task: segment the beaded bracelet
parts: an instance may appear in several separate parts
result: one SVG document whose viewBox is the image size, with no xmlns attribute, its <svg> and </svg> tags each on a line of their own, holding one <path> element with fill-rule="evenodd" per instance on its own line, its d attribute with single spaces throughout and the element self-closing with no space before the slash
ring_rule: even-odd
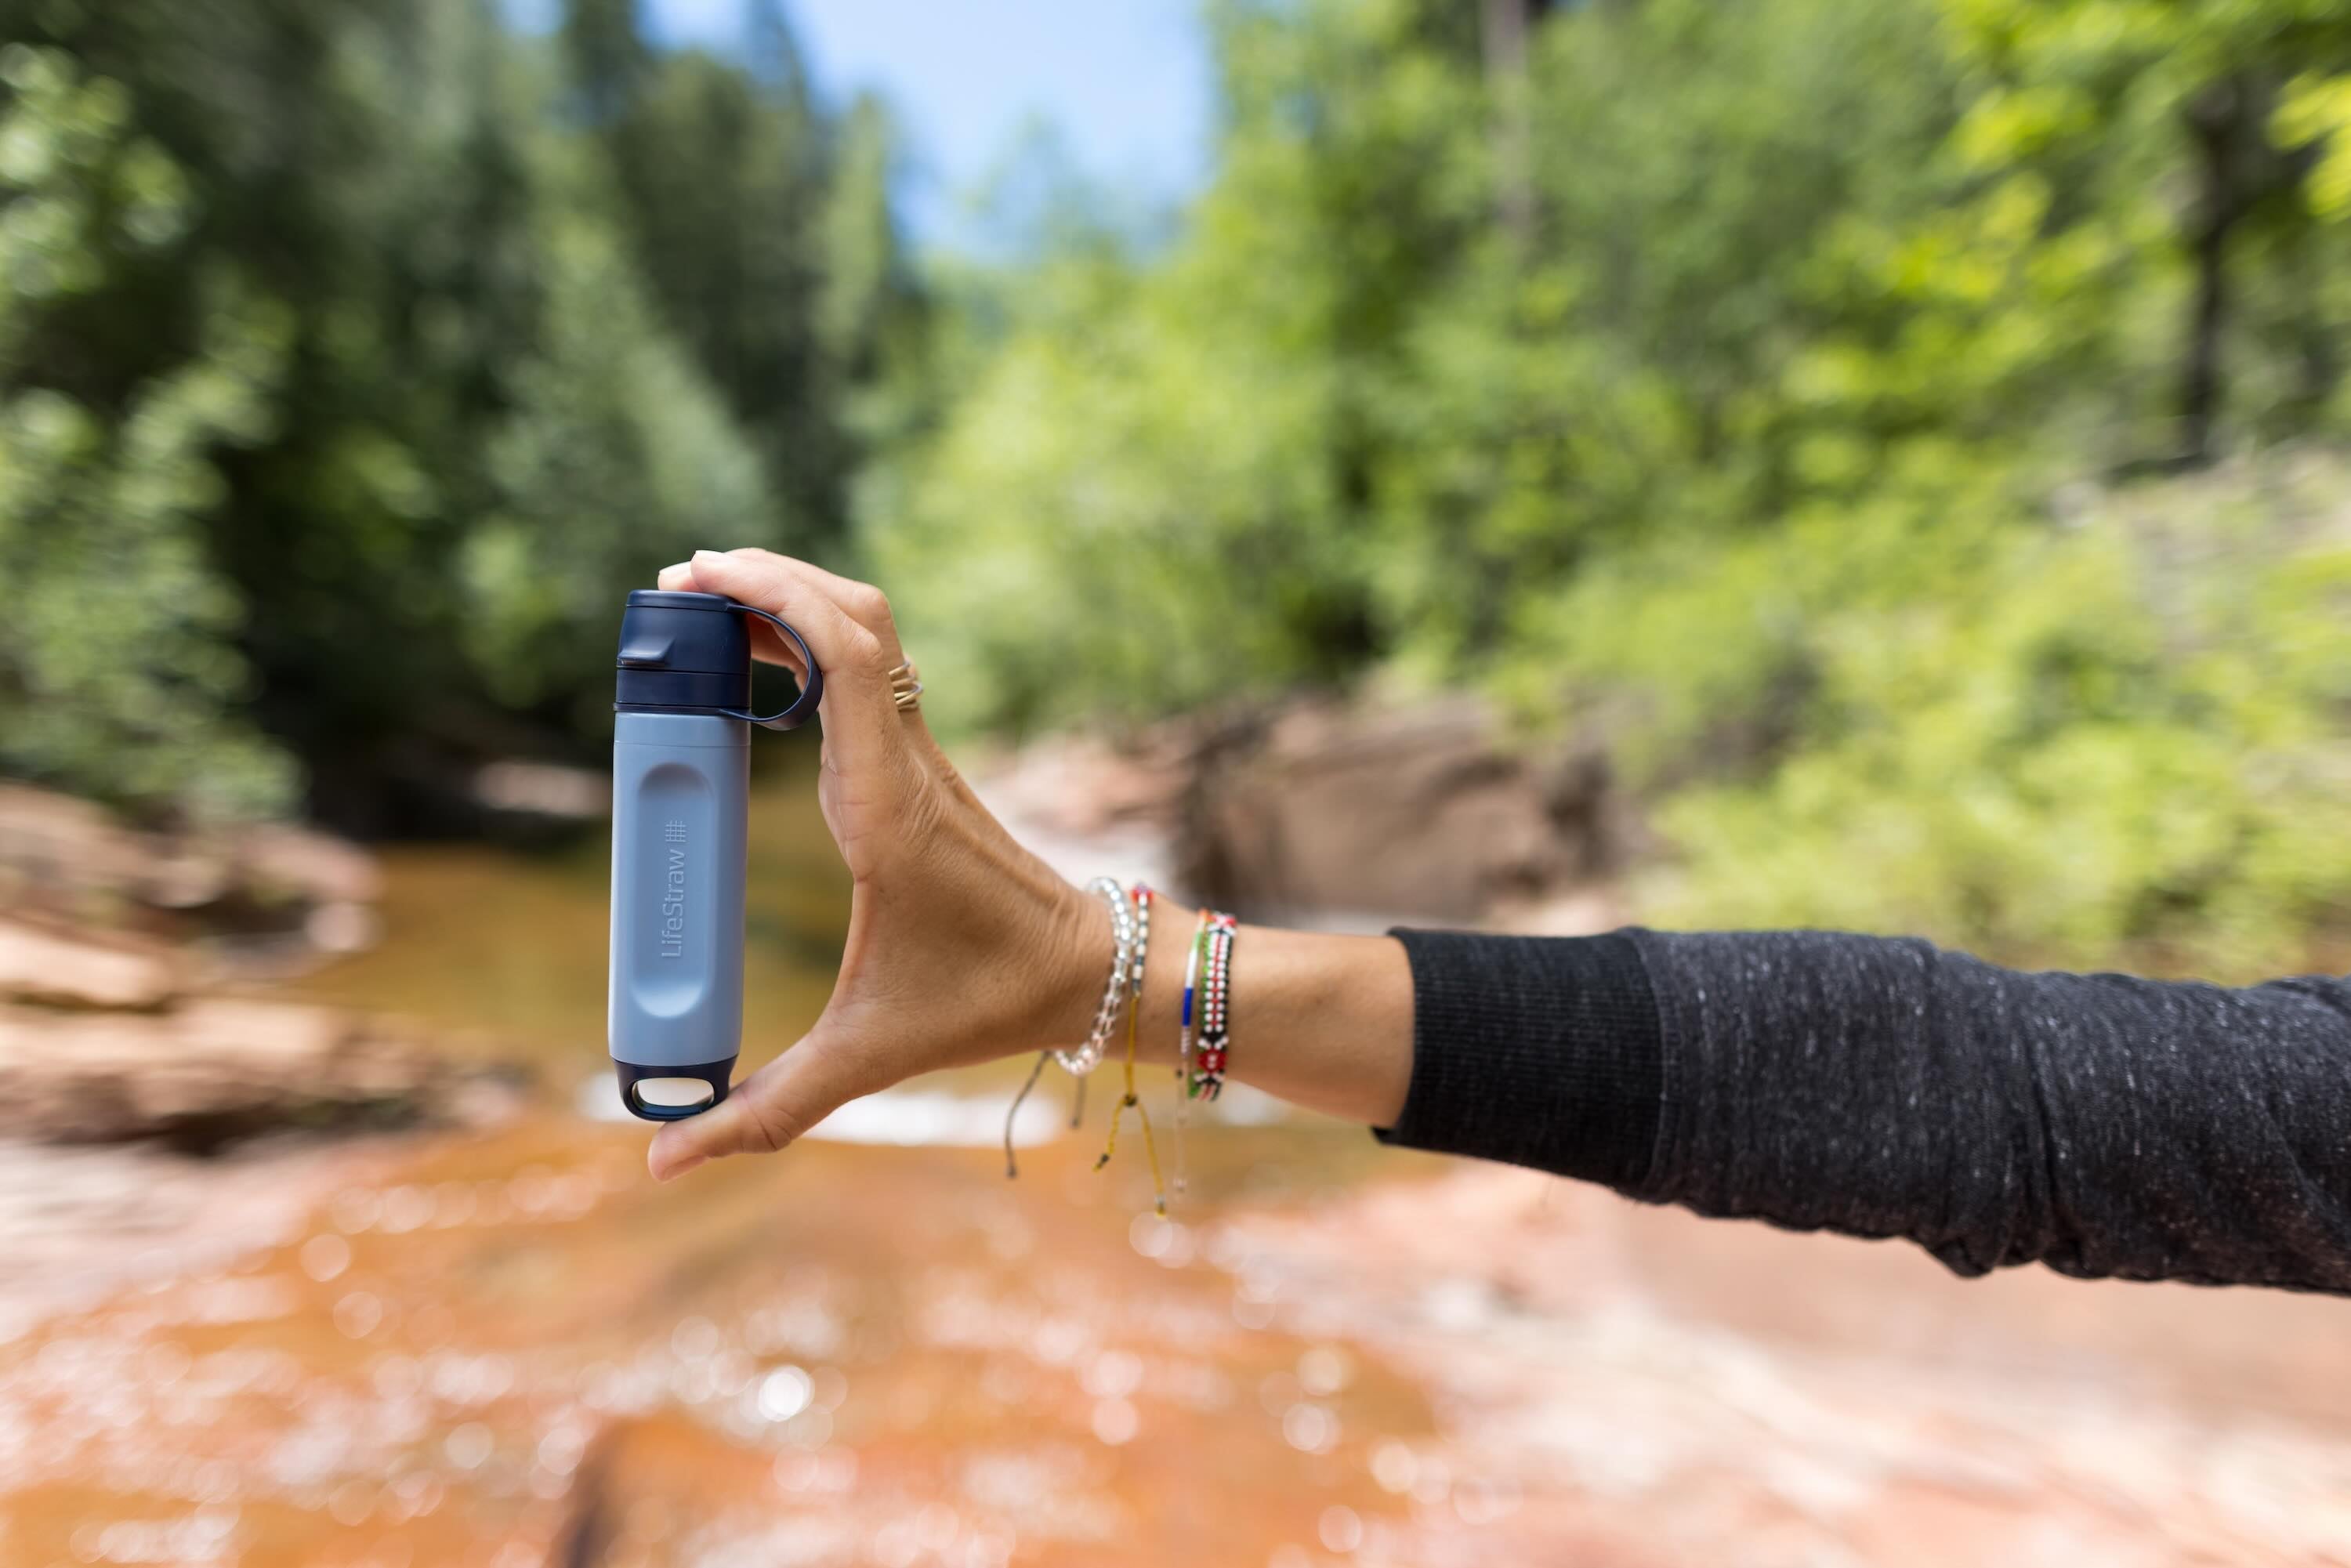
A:
<svg viewBox="0 0 2351 1568">
<path fill-rule="evenodd" d="M 1109 976 L 1088 1039 L 1074 1050 L 1054 1049 L 1052 1057 L 1064 1070 L 1080 1078 L 1091 1073 L 1100 1063 L 1115 1030 L 1135 958 L 1137 926 L 1129 907 L 1127 890 L 1113 878 L 1097 877 L 1088 883 L 1088 891 L 1102 898 L 1112 913 L 1114 949 Z"/>
<path fill-rule="evenodd" d="M 1088 884 L 1088 891 L 1104 898 L 1112 912 L 1114 947 L 1112 969 L 1088 1039 L 1076 1049 L 1049 1048 L 1040 1051 L 1029 1076 L 1008 1107 L 1003 1139 L 1008 1178 L 1018 1178 L 1014 1135 L 1019 1113 L 1034 1089 L 1048 1061 L 1056 1061 L 1077 1079 L 1072 1111 L 1072 1127 L 1081 1120 L 1085 1078 L 1099 1064 L 1116 1022 L 1120 1005 L 1125 995 L 1130 966 L 1134 958 L 1135 931 L 1124 888 L 1113 879 L 1100 876 Z"/>
<path fill-rule="evenodd" d="M 1179 1047 L 1176 1075 L 1179 1087 L 1188 1084 L 1195 1035 L 1195 1007 L 1204 936 L 1212 916 L 1208 910 L 1200 910 L 1194 932 L 1186 946 L 1186 961 L 1181 994 Z M 1188 1169 L 1186 1157 L 1184 1134 L 1189 1123 L 1189 1095 L 1186 1092 L 1177 1098 L 1174 1125 L 1176 1177 L 1174 1186 L 1179 1196 L 1188 1190 Z"/>
<path fill-rule="evenodd" d="M 1139 999 L 1146 963 L 1150 928 L 1152 900 L 1156 894 L 1147 883 L 1137 882 L 1132 891 L 1136 933 L 1136 942 L 1131 971 L 1131 997 Z"/>
<path fill-rule="evenodd" d="M 1186 1087 L 1186 1098 L 1218 1099 L 1225 1078 L 1228 1048 L 1230 958 L 1238 922 L 1230 914 L 1212 913 L 1206 915 L 1196 939 L 1200 962 L 1196 1050 L 1191 1052 Z"/>
<path fill-rule="evenodd" d="M 1008 1178 L 1018 1177 L 1014 1134 L 1019 1112 L 1034 1089 L 1048 1060 L 1058 1063 L 1076 1079 L 1071 1123 L 1073 1128 L 1081 1123 L 1085 1078 L 1101 1063 L 1132 981 L 1139 983 L 1138 930 L 1125 887 L 1112 877 L 1096 877 L 1088 883 L 1087 891 L 1102 898 L 1112 913 L 1113 956 L 1104 991 L 1087 1039 L 1076 1048 L 1047 1048 L 1040 1052 L 1030 1072 L 1008 1109 L 1003 1138 Z"/>
</svg>

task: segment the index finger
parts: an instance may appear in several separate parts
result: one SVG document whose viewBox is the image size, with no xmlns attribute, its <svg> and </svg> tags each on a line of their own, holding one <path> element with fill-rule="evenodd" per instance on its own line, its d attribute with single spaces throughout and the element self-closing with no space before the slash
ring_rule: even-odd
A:
<svg viewBox="0 0 2351 1568">
<path fill-rule="evenodd" d="M 720 593 L 776 614 L 800 632 L 823 671 L 826 684 L 820 709 L 830 738 L 847 742 L 860 754 L 904 744 L 904 727 L 898 724 L 889 675 L 894 660 L 880 637 L 851 616 L 834 598 L 785 559 L 759 551 L 732 552 L 697 551 L 691 563 L 695 582 L 702 591 Z"/>
<path fill-rule="evenodd" d="M 785 667 L 797 677 L 804 678 L 806 674 L 799 649 L 767 623 L 754 619 L 749 625 L 755 660 Z M 690 561 L 664 567 L 657 576 L 657 585 L 661 590 L 675 591 L 702 591 Z"/>
</svg>

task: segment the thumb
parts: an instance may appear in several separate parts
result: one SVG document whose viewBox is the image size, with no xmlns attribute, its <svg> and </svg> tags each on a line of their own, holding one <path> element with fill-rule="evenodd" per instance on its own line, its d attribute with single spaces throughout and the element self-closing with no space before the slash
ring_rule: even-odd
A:
<svg viewBox="0 0 2351 1568">
<path fill-rule="evenodd" d="M 855 1053 L 839 1042 L 811 1034 L 734 1087 L 726 1100 L 701 1114 L 665 1125 L 654 1135 L 648 1152 L 648 1167 L 656 1180 L 668 1181 L 713 1158 L 742 1153 L 773 1153 L 797 1140 L 845 1102 L 868 1091 L 855 1067 Z"/>
</svg>

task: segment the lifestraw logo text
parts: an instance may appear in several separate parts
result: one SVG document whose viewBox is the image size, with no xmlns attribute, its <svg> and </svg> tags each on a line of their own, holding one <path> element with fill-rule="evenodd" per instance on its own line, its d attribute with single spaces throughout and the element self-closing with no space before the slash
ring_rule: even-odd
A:
<svg viewBox="0 0 2351 1568">
<path fill-rule="evenodd" d="M 682 820 L 672 820 L 665 824 L 664 838 L 667 847 L 667 862 L 661 904 L 659 955 L 664 958 L 683 958 L 684 951 L 686 877 L 686 825 Z"/>
</svg>

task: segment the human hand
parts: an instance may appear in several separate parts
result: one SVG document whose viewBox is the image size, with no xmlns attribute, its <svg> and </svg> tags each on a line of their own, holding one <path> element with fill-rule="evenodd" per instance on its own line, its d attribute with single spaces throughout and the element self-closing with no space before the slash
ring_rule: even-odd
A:
<svg viewBox="0 0 2351 1568">
<path fill-rule="evenodd" d="M 853 880 L 851 918 L 841 969 L 828 1006 L 808 1034 L 706 1113 L 662 1127 L 648 1151 L 652 1175 L 665 1181 L 720 1155 L 780 1150 L 842 1103 L 920 1072 L 1078 1040 L 1086 1033 L 1113 950 L 1108 910 L 1020 847 L 984 807 L 933 738 L 919 711 L 901 712 L 893 703 L 889 673 L 905 659 L 886 599 L 877 589 L 761 549 L 701 553 L 660 573 L 660 588 L 719 593 L 777 614 L 800 631 L 824 674 L 820 807 Z M 799 661 L 770 627 L 755 622 L 758 656 L 796 668 Z"/>
</svg>

